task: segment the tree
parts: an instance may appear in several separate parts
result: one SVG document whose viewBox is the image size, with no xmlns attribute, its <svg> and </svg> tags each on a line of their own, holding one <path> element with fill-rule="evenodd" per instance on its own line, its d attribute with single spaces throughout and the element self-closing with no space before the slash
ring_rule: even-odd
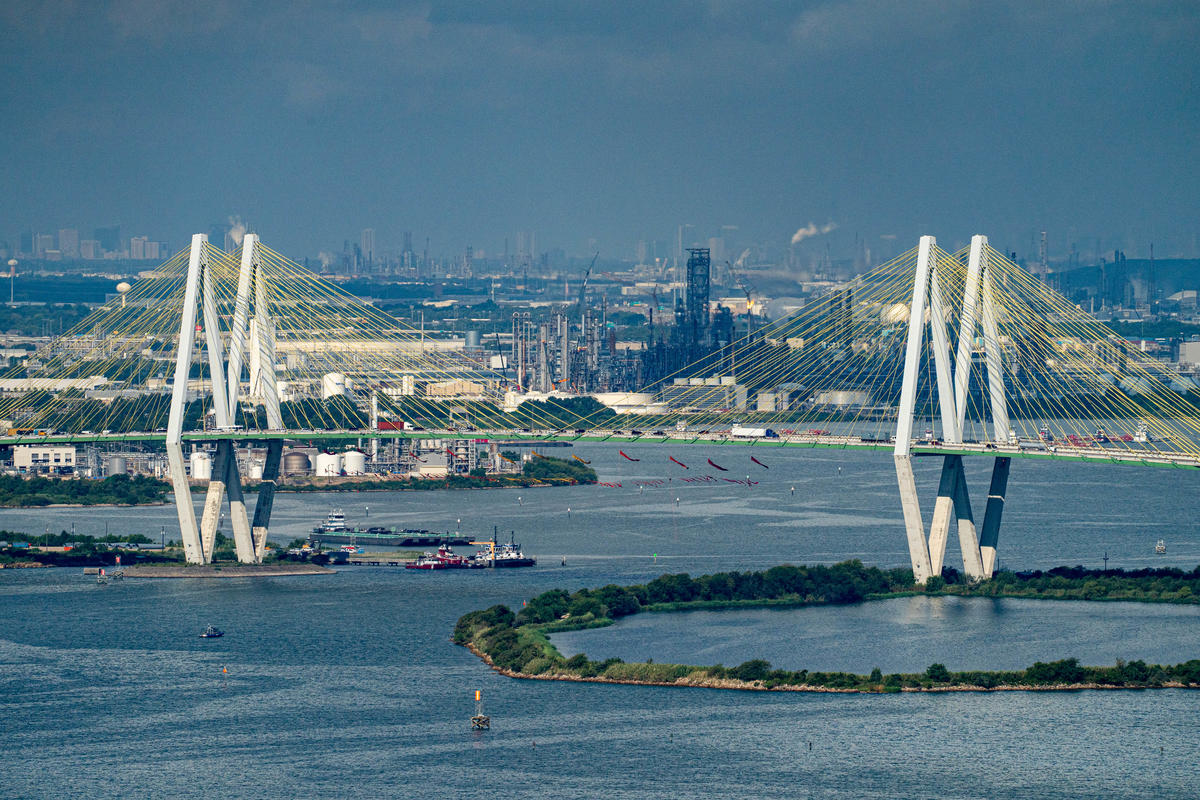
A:
<svg viewBox="0 0 1200 800">
<path fill-rule="evenodd" d="M 945 683 L 950 682 L 952 678 L 951 674 L 943 664 L 939 663 L 934 663 L 929 666 L 925 672 L 925 677 L 932 682 L 937 683 Z"/>
</svg>

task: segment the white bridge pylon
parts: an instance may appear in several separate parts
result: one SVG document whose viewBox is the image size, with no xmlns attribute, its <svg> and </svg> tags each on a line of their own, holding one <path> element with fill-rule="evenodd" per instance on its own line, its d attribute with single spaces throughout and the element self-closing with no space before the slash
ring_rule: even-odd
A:
<svg viewBox="0 0 1200 800">
<path fill-rule="evenodd" d="M 993 280 L 987 261 L 987 237 L 978 234 L 972 238 L 962 301 L 955 361 L 952 370 L 945 309 L 941 289 L 943 282 L 934 236 L 920 238 L 908 325 L 908 332 L 894 451 L 895 463 L 911 561 L 916 582 L 923 585 L 929 577 L 941 575 L 952 514 L 956 518 L 965 574 L 974 581 L 992 577 L 1011 461 L 1007 456 L 995 458 L 981 533 L 975 526 L 961 455 L 945 455 L 930 528 L 926 536 L 911 459 L 913 425 L 928 310 L 942 438 L 948 444 L 962 443 L 971 368 L 972 344 L 980 325 L 982 329 L 993 442 L 1009 443 L 1010 435 Z"/>
<path fill-rule="evenodd" d="M 245 234 L 230 336 L 230 351 L 226 362 L 211 268 L 206 254 L 207 235 L 193 235 L 183 304 L 166 441 L 169 468 L 186 559 L 190 563 L 211 563 L 221 508 L 227 494 L 238 562 L 259 564 L 263 558 L 283 444 L 281 440 L 270 440 L 252 526 L 244 502 L 233 434 L 243 368 L 247 354 L 247 337 L 250 344 L 250 395 L 260 398 L 266 410 L 268 430 L 283 429 L 275 372 L 274 327 L 270 318 L 268 293 L 259 269 L 256 234 Z M 201 520 L 198 527 L 183 455 L 182 434 L 188 396 L 188 381 L 194 355 L 196 331 L 202 330 L 212 384 L 213 409 L 217 430 L 230 431 L 230 439 L 219 439 Z M 254 317 L 250 317 L 251 296 L 254 300 Z"/>
</svg>

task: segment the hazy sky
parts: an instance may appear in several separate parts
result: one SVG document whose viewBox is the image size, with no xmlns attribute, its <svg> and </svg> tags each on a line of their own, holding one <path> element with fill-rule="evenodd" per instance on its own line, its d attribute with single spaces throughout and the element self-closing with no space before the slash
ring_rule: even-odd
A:
<svg viewBox="0 0 1200 800">
<path fill-rule="evenodd" d="M 374 226 L 379 249 L 397 248 L 405 229 L 443 254 L 469 245 L 495 253 L 516 230 L 536 230 L 539 245 L 583 253 L 592 237 L 608 256 L 631 254 L 639 238 L 673 241 L 676 226 L 687 221 L 704 237 L 735 224 L 737 242 L 785 242 L 803 225 L 838 226 L 805 244 L 848 250 L 857 236 L 885 255 L 893 234 L 906 249 L 920 232 L 934 233 L 945 247 L 984 231 L 998 245 L 1027 252 L 1033 231 L 1048 229 L 1053 252 L 1065 251 L 1071 236 L 1089 254 L 1098 236 L 1136 252 L 1154 239 L 1157 254 L 1194 254 L 1200 222 L 1200 6 L 1199 2 L 996 2 L 831 0 L 827 2 L 673 2 L 333 3 L 172 0 L 7 0 L 1 5 L 0 235 L 120 223 L 126 236 L 143 232 L 181 247 L 188 235 L 235 214 L 245 218 L 278 250 L 298 257 L 332 249 Z"/>
</svg>

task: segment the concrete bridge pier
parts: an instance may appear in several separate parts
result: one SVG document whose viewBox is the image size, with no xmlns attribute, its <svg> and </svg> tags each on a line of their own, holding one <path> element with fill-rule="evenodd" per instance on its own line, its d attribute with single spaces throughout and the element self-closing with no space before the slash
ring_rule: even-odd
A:
<svg viewBox="0 0 1200 800">
<path fill-rule="evenodd" d="M 944 455 L 937 497 L 927 539 L 910 455 L 895 455 L 895 461 L 911 561 L 916 583 L 924 584 L 930 576 L 941 575 L 952 515 L 957 520 L 960 548 L 965 576 L 974 581 L 990 579 L 994 573 L 999 532 L 1010 466 L 1011 457 L 1000 457 L 995 459 L 981 536 L 977 533 L 961 455 Z"/>
<path fill-rule="evenodd" d="M 1011 457 L 997 457 L 994 463 L 985 512 L 980 541 L 983 574 L 988 578 L 994 575 L 1000 526 L 1005 502 L 1008 481 L 1011 465 Z"/>
</svg>

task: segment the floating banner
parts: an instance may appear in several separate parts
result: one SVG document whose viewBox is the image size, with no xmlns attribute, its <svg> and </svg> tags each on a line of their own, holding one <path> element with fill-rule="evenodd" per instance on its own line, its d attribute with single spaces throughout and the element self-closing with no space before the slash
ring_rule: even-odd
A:
<svg viewBox="0 0 1200 800">
<path fill-rule="evenodd" d="M 769 469 L 769 467 L 768 466 L 764 464 L 756 458 L 752 456 L 751 455 L 751 460 L 755 463 L 764 468 Z"/>
<path fill-rule="evenodd" d="M 685 469 L 689 469 L 689 467 L 670 455 L 669 460 L 684 468 Z"/>
<path fill-rule="evenodd" d="M 586 465 L 590 465 L 590 461 L 585 460 L 576 455 L 573 455 L 572 458 Z"/>
<path fill-rule="evenodd" d="M 629 461 L 636 462 L 640 461 L 640 459 L 632 458 L 622 450 L 619 450 L 620 455 L 621 455 Z"/>
<path fill-rule="evenodd" d="M 728 471 L 727 469 L 716 464 L 710 459 L 708 459 L 707 462 L 710 466 L 722 471 Z"/>
</svg>

